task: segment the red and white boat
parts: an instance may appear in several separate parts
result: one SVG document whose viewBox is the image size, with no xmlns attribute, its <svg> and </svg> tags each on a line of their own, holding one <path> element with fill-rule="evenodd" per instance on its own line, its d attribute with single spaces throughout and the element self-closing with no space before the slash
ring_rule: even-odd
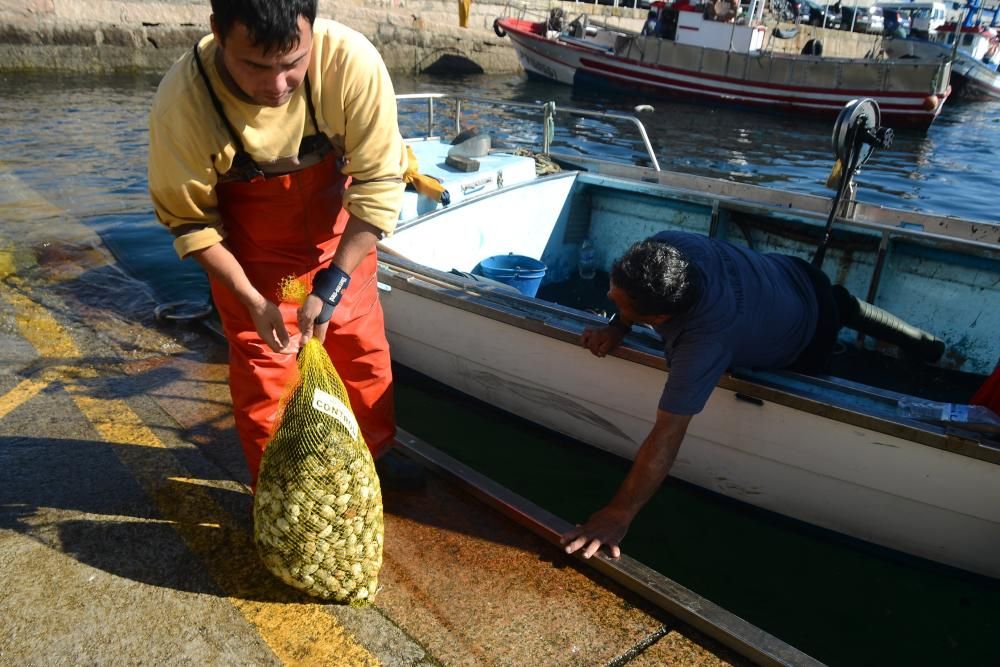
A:
<svg viewBox="0 0 1000 667">
<path fill-rule="evenodd" d="M 498 35 L 510 37 L 524 69 L 536 75 L 570 85 L 607 85 L 693 101 L 729 104 L 763 110 L 785 112 L 834 118 L 851 99 L 867 97 L 877 100 L 884 120 L 894 127 L 928 128 L 939 113 L 950 92 L 948 62 L 847 58 L 770 52 L 765 49 L 766 29 L 762 23 L 764 2 L 752 0 L 745 16 L 739 17 L 739 2 L 727 6 L 738 15 L 735 20 L 718 11 L 719 3 L 695 6 L 682 1 L 671 4 L 653 2 L 650 19 L 642 33 L 590 25 L 585 15 L 563 27 L 559 10 L 554 10 L 548 21 L 534 22 L 509 16 L 497 19 L 493 26 Z"/>
</svg>

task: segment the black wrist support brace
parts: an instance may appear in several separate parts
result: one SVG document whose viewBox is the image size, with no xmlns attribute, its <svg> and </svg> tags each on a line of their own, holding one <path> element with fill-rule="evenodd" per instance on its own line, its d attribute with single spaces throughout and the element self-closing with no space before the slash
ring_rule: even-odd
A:
<svg viewBox="0 0 1000 667">
<path fill-rule="evenodd" d="M 335 308 L 350 283 L 350 275 L 332 263 L 329 268 L 323 269 L 317 272 L 313 280 L 313 286 L 311 294 L 317 296 L 324 301 L 323 309 L 315 321 L 316 325 L 328 322 L 331 318 Z"/>
</svg>

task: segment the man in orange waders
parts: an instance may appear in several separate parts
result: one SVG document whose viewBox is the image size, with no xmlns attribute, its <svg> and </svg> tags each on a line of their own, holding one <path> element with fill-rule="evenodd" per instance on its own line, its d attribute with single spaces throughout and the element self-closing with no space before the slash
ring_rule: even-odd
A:
<svg viewBox="0 0 1000 667">
<path fill-rule="evenodd" d="M 255 487 L 262 451 L 272 431 L 280 397 L 296 371 L 296 350 L 313 335 L 322 341 L 343 380 L 367 444 L 376 458 L 391 444 L 395 433 L 391 367 L 377 290 L 375 241 L 393 230 L 402 202 L 405 149 L 398 129 L 394 91 L 380 55 L 362 35 L 333 21 L 316 19 L 317 0 L 212 0 L 211 32 L 171 68 L 159 86 L 150 115 L 149 188 L 158 219 L 172 231 L 179 256 L 195 258 L 206 271 L 230 348 L 230 386 L 237 429 Z M 280 279 L 292 275 L 305 279 L 313 291 L 301 308 L 279 303 Z"/>
</svg>

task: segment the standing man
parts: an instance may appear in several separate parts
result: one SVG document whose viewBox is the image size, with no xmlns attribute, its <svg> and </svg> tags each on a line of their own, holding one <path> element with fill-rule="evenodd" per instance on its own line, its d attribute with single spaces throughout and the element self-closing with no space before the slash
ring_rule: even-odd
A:
<svg viewBox="0 0 1000 667">
<path fill-rule="evenodd" d="M 381 56 L 363 36 L 333 21 L 316 19 L 317 0 L 212 0 L 211 32 L 171 68 L 159 86 L 150 116 L 149 188 L 158 219 L 171 230 L 179 257 L 192 257 L 205 269 L 230 348 L 230 387 L 238 432 L 255 487 L 262 451 L 273 429 L 280 396 L 296 371 L 295 352 L 310 336 L 322 340 L 347 389 L 350 402 L 372 454 L 377 457 L 391 444 L 395 433 L 391 367 L 376 279 L 376 241 L 394 228 L 401 207 L 406 157 L 398 127 L 394 92 Z M 311 284 L 311 294 L 300 308 L 280 303 L 279 282 L 292 274 Z"/>
<path fill-rule="evenodd" d="M 730 367 L 791 368 L 804 373 L 821 373 L 827 370 L 840 325 L 838 297 L 824 273 L 800 259 L 781 255 L 765 255 L 702 235 L 670 231 L 634 245 L 612 266 L 609 296 L 619 310 L 604 328 L 584 331 L 582 345 L 601 358 L 617 347 L 634 324 L 652 325 L 663 337 L 669 372 L 653 428 L 644 441 L 625 480 L 609 505 L 592 515 L 585 524 L 565 533 L 562 541 L 568 554 L 582 549 L 586 559 L 605 546 L 616 559 L 620 554 L 619 545 L 635 516 L 667 478 L 692 417 L 700 412 L 724 372 Z"/>
</svg>

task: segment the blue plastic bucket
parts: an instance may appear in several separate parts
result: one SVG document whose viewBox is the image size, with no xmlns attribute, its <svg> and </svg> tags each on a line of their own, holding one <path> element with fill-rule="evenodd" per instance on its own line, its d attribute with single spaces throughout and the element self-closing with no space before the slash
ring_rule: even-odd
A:
<svg viewBox="0 0 1000 667">
<path fill-rule="evenodd" d="M 481 273 L 486 277 L 512 286 L 526 296 L 534 297 L 546 272 L 546 265 L 541 261 L 524 256 L 509 254 L 489 257 L 480 263 Z"/>
</svg>

